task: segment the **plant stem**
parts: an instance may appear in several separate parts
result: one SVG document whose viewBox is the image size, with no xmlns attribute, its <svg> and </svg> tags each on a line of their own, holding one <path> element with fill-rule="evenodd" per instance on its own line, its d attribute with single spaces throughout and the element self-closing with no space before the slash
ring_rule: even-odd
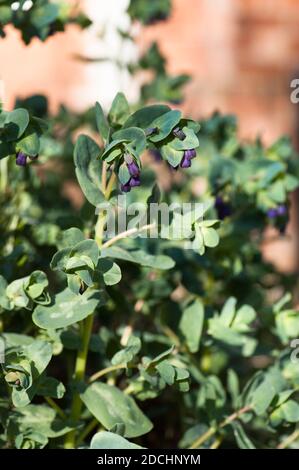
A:
<svg viewBox="0 0 299 470">
<path fill-rule="evenodd" d="M 99 421 L 95 418 L 90 421 L 90 422 L 78 437 L 76 444 L 77 447 L 81 444 L 91 431 L 97 426 L 98 422 Z"/>
<path fill-rule="evenodd" d="M 85 375 L 87 360 L 89 345 L 93 324 L 94 314 L 92 314 L 80 323 L 80 330 L 82 338 L 82 343 L 77 355 L 74 376 L 76 386 L 79 386 L 84 379 Z M 74 391 L 71 409 L 71 420 L 75 424 L 79 421 L 82 407 L 82 401 L 78 389 Z M 112 174 L 107 185 L 107 170 L 105 165 L 103 165 L 102 177 L 103 177 L 102 185 L 104 192 L 105 198 L 109 199 L 111 193 L 116 179 L 115 173 Z M 95 240 L 100 247 L 102 245 L 103 233 L 105 225 L 105 220 L 106 218 L 104 212 L 101 212 L 98 217 L 98 220 L 95 227 Z M 64 448 L 75 448 L 76 440 L 76 430 L 74 429 L 67 434 L 65 440 Z"/>
<path fill-rule="evenodd" d="M 93 322 L 93 313 L 83 320 L 84 329 L 82 339 L 82 344 L 81 348 L 78 352 L 75 368 L 75 380 L 78 385 L 82 381 L 83 381 L 85 374 L 87 359 L 89 343 L 92 330 Z M 71 411 L 71 420 L 75 423 L 79 420 L 81 412 L 82 406 L 82 402 L 78 391 L 75 391 L 72 404 Z M 65 444 L 65 448 L 75 448 L 75 437 L 76 431 L 72 430 L 66 435 Z"/>
<path fill-rule="evenodd" d="M 297 429 L 283 441 L 277 446 L 277 449 L 284 449 L 286 448 L 292 443 L 298 439 L 299 439 L 299 429 Z"/>
<path fill-rule="evenodd" d="M 51 397 L 45 396 L 45 399 L 48 403 L 57 413 L 62 419 L 66 419 L 66 416 L 64 412 L 59 406 Z"/>
<path fill-rule="evenodd" d="M 214 426 L 209 429 L 204 434 L 200 436 L 194 441 L 190 447 L 190 449 L 196 449 L 201 446 L 204 442 L 214 435 L 216 434 L 217 430 L 223 428 L 238 418 L 243 414 L 251 410 L 251 407 L 252 406 L 248 405 L 235 412 L 224 420 L 217 426 Z"/>
<path fill-rule="evenodd" d="M 110 196 L 113 189 L 113 187 L 116 181 L 116 177 L 115 173 L 112 173 L 112 174 L 106 187 L 104 195 L 105 195 L 105 199 L 108 200 Z"/>
<path fill-rule="evenodd" d="M 91 383 L 95 381 L 99 378 L 111 372 L 121 369 L 126 369 L 128 366 L 125 364 L 118 364 L 120 365 L 116 365 L 108 367 L 97 372 L 90 377 L 88 382 Z"/>
<path fill-rule="evenodd" d="M 103 244 L 103 248 L 107 248 L 115 243 L 120 240 L 127 237 L 137 233 L 141 233 L 142 232 L 150 229 L 155 227 L 156 224 L 154 223 L 140 227 L 140 228 L 135 227 L 131 229 L 125 231 L 117 235 Z"/>
</svg>

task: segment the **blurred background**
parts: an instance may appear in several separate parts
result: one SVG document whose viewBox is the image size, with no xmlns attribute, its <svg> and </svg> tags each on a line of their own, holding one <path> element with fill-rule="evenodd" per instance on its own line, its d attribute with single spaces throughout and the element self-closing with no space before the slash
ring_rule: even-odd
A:
<svg viewBox="0 0 299 470">
<path fill-rule="evenodd" d="M 144 62 L 142 67 L 133 66 L 146 51 L 151 50 L 150 60 L 155 60 L 172 76 L 179 77 L 183 84 L 185 74 L 190 75 L 190 79 L 183 89 L 183 97 L 175 97 L 171 102 L 193 118 L 208 117 L 214 110 L 236 114 L 239 122 L 240 136 L 245 139 L 261 138 L 266 145 L 283 134 L 291 135 L 294 144 L 298 149 L 299 107 L 290 101 L 292 79 L 299 76 L 298 50 L 299 46 L 299 0 L 173 0 L 170 12 L 162 21 L 135 22 L 127 11 L 130 0 L 86 0 L 81 2 L 70 1 L 74 6 L 78 4 L 92 20 L 93 25 L 82 32 L 77 26 L 68 26 L 65 33 L 57 34 L 42 43 L 36 38 L 26 47 L 21 40 L 19 32 L 8 26 L 6 38 L 0 41 L 0 75 L 4 105 L 8 109 L 13 108 L 16 98 L 23 98 L 34 93 L 46 94 L 49 98 L 50 109 L 54 114 L 62 102 L 75 111 L 82 111 L 99 100 L 107 109 L 117 91 L 123 91 L 133 103 L 140 99 L 140 86 L 146 81 L 151 84 L 151 72 Z M 264 251 L 266 257 L 279 265 L 283 271 L 292 271 L 298 266 L 297 231 L 296 212 L 294 206 L 287 239 L 265 244 Z M 165 61 L 164 66 L 152 46 L 156 42 Z"/>
</svg>

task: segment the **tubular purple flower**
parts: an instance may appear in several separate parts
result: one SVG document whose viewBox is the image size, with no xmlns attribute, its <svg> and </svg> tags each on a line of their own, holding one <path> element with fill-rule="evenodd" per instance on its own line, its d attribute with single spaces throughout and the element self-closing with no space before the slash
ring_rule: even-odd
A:
<svg viewBox="0 0 299 470">
<path fill-rule="evenodd" d="M 131 187 L 129 183 L 125 183 L 127 184 L 122 184 L 121 187 L 121 191 L 125 193 L 129 192 L 131 191 Z"/>
<path fill-rule="evenodd" d="M 184 155 L 182 159 L 180 164 L 181 168 L 187 168 L 191 167 L 191 163 L 192 163 L 190 158 L 189 158 Z"/>
<path fill-rule="evenodd" d="M 22 152 L 18 152 L 16 156 L 16 164 L 19 166 L 26 166 L 27 160 L 27 155 Z"/>
<path fill-rule="evenodd" d="M 138 177 L 134 178 L 136 177 L 131 177 L 129 181 L 129 183 L 128 183 L 131 188 L 140 186 L 141 182 L 140 183 L 140 178 Z"/>
<path fill-rule="evenodd" d="M 137 164 L 133 161 L 131 163 L 127 163 L 127 166 L 129 173 L 131 177 L 135 177 L 135 178 L 139 176 L 140 174 L 140 170 Z"/>
<path fill-rule="evenodd" d="M 185 156 L 190 159 L 192 159 L 196 157 L 196 153 L 195 149 L 187 149 L 189 150 L 185 150 Z"/>
</svg>

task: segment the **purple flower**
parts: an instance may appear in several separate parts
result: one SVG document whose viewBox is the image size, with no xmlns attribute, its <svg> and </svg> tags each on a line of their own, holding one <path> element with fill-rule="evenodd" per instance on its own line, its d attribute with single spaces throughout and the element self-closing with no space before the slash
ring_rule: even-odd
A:
<svg viewBox="0 0 299 470">
<path fill-rule="evenodd" d="M 180 164 L 181 168 L 187 168 L 191 167 L 191 160 L 196 157 L 196 153 L 195 149 L 187 149 L 189 150 L 185 150 L 183 154 L 183 157 Z"/>
<path fill-rule="evenodd" d="M 276 208 L 272 208 L 267 211 L 267 216 L 271 219 L 272 219 L 276 218 L 277 214 L 277 212 Z"/>
<path fill-rule="evenodd" d="M 278 217 L 282 217 L 286 215 L 287 215 L 287 208 L 285 205 L 281 204 L 274 208 L 270 208 L 267 212 L 267 216 L 271 219 L 274 219 Z"/>
<path fill-rule="evenodd" d="M 186 137 L 185 133 L 178 127 L 173 130 L 173 132 L 174 136 L 178 138 L 180 140 L 184 140 Z"/>
<path fill-rule="evenodd" d="M 132 177 L 138 177 L 140 174 L 140 170 L 137 164 L 133 161 L 131 163 L 127 163 L 127 167 L 130 175 Z"/>
<path fill-rule="evenodd" d="M 218 218 L 218 219 L 223 220 L 232 214 L 232 210 L 230 205 L 224 201 L 222 197 L 221 196 L 217 196 L 215 202 L 215 208 L 217 212 Z"/>
<path fill-rule="evenodd" d="M 155 149 L 150 149 L 149 152 L 152 157 L 153 157 L 156 162 L 160 162 L 162 159 L 163 161 L 162 156 L 159 150 Z"/>
<path fill-rule="evenodd" d="M 277 212 L 278 216 L 283 216 L 287 214 L 287 209 L 285 205 L 279 205 L 277 208 Z"/>
<path fill-rule="evenodd" d="M 22 152 L 18 152 L 16 156 L 16 164 L 20 166 L 26 166 L 27 160 L 27 155 Z"/>
<path fill-rule="evenodd" d="M 134 178 L 136 177 L 131 177 L 129 181 L 129 184 L 131 188 L 140 186 L 141 182 L 140 183 L 140 178 L 138 177 Z"/>
<path fill-rule="evenodd" d="M 128 183 L 124 184 L 122 184 L 121 187 L 121 191 L 126 193 L 129 192 L 130 192 L 131 188 L 130 184 Z"/>
</svg>

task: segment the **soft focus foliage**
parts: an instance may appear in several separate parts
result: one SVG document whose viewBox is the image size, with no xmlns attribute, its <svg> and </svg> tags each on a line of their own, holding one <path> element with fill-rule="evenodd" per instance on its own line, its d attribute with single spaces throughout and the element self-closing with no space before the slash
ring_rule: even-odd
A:
<svg viewBox="0 0 299 470">
<path fill-rule="evenodd" d="M 16 103 L 15 111 L 0 113 L 0 215 L 1 229 L 0 252 L 0 347 L 5 344 L 5 358 L 0 375 L 0 443 L 2 448 L 89 447 L 96 449 L 238 447 L 243 449 L 284 447 L 298 444 L 298 359 L 290 342 L 299 336 L 299 316 L 292 297 L 296 284 L 296 275 L 283 275 L 263 259 L 261 249 L 267 227 L 272 226 L 275 237 L 283 239 L 289 217 L 290 195 L 298 186 L 297 158 L 286 136 L 267 148 L 260 141 L 240 142 L 235 117 L 216 114 L 207 119 L 191 120 L 166 104 L 130 105 L 120 92 L 107 112 L 98 104 L 81 114 L 72 113 L 62 105 L 57 116 L 48 116 L 47 99 L 37 95 Z M 105 215 L 95 207 L 106 202 L 115 207 L 118 195 L 125 192 L 128 202 L 202 203 L 202 218 L 192 214 L 192 249 L 186 249 L 186 239 L 182 236 L 149 238 L 123 236 L 113 240 L 104 237 Z M 74 206 L 63 190 L 66 181 L 79 182 L 84 204 Z M 149 95 L 159 101 L 175 101 L 158 84 Z M 143 67 L 152 67 L 166 75 L 164 60 L 143 59 Z M 132 2 L 132 15 L 147 24 L 149 19 L 137 10 L 137 2 Z M 180 222 L 179 215 L 174 215 L 170 223 L 175 230 Z M 154 45 L 149 55 L 160 57 Z M 20 153 L 29 158 L 20 162 Z M 142 104 L 150 96 L 141 95 Z M 293 436 L 289 444 L 285 444 L 287 436 Z M 83 126 L 86 134 L 77 136 Z"/>
</svg>

